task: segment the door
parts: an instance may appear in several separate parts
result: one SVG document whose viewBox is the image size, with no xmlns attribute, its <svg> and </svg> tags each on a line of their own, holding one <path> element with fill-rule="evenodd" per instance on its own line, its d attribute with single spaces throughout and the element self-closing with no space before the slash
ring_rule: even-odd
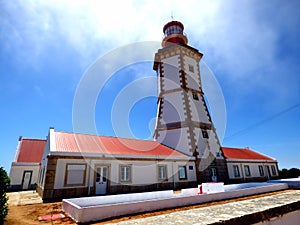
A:
<svg viewBox="0 0 300 225">
<path fill-rule="evenodd" d="M 217 172 L 216 168 L 212 167 L 211 170 L 211 174 L 212 182 L 217 182 Z"/>
<path fill-rule="evenodd" d="M 22 184 L 22 190 L 26 190 L 30 189 L 32 175 L 32 171 L 24 171 L 23 175 Z"/>
<path fill-rule="evenodd" d="M 98 195 L 102 194 L 106 194 L 107 192 L 107 185 L 108 167 L 106 166 L 96 167 L 96 194 Z"/>
</svg>

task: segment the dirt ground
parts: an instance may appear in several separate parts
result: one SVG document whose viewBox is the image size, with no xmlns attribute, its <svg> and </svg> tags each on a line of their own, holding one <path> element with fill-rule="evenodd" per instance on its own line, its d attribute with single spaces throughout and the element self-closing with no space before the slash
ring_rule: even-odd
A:
<svg viewBox="0 0 300 225">
<path fill-rule="evenodd" d="M 9 212 L 4 225 L 19 225 L 28 224 L 32 225 L 51 224 L 64 224 L 62 225 L 71 224 L 77 224 L 71 218 L 67 216 L 67 214 L 65 218 L 45 221 L 40 221 L 38 218 L 39 216 L 55 214 L 61 213 L 64 214 L 61 207 L 61 202 L 55 202 L 53 203 L 42 203 L 27 205 L 9 206 Z M 97 225 L 102 225 L 108 223 L 116 223 L 121 221 L 152 216 L 168 213 L 196 208 L 210 206 L 218 204 L 224 204 L 230 202 L 242 201 L 243 200 L 261 197 L 264 196 L 268 196 L 280 193 L 288 192 L 293 190 L 285 190 L 276 192 L 268 193 L 252 196 L 221 201 L 202 204 L 191 206 L 172 209 L 155 212 L 145 213 L 117 218 L 105 221 L 90 224 Z"/>
</svg>

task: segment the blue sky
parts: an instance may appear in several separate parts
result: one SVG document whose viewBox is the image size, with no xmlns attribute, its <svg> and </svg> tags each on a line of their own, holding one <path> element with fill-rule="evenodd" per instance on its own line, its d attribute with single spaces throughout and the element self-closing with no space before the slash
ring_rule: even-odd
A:
<svg viewBox="0 0 300 225">
<path fill-rule="evenodd" d="M 45 138 L 51 125 L 58 131 L 73 131 L 72 114 L 74 97 L 81 78 L 96 59 L 124 45 L 142 41 L 153 41 L 160 42 L 162 38 L 162 28 L 171 18 L 171 14 L 185 25 L 185 30 L 191 46 L 201 51 L 204 55 L 203 59 L 213 72 L 220 85 L 225 99 L 227 120 L 225 137 L 222 142 L 223 146 L 248 147 L 277 158 L 280 168 L 300 167 L 300 62 L 300 2 L 296 0 L 283 1 L 235 0 L 221 1 L 153 1 L 65 1 L 61 0 L 37 1 L 8 1 L 0 0 L 0 118 L 1 122 L 0 163 L 8 171 L 14 158 L 18 137 Z M 95 107 L 95 123 L 99 134 L 115 136 L 111 123 L 111 108 L 115 97 L 122 88 L 139 77 L 155 77 L 151 61 L 127 66 L 116 72 L 101 91 Z M 130 110 L 129 125 L 136 138 L 150 138 L 154 119 L 156 112 L 156 97 L 149 97 L 141 100 Z M 146 88 L 156 90 L 156 84 L 150 82 L 142 88 L 137 89 L 137 93 L 142 95 Z"/>
</svg>

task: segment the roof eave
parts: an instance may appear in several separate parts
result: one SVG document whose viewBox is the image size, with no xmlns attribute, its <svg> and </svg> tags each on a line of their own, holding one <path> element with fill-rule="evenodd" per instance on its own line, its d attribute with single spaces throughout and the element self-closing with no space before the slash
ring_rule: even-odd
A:
<svg viewBox="0 0 300 225">
<path fill-rule="evenodd" d="M 270 160 L 264 159 L 242 159 L 230 158 L 226 158 L 226 161 L 229 162 L 246 162 L 244 161 L 249 162 L 257 162 L 261 163 L 266 162 L 271 162 L 273 163 L 278 161 L 274 159 L 268 159 Z"/>
<path fill-rule="evenodd" d="M 50 156 L 62 156 L 79 157 L 98 158 L 103 158 L 112 159 L 121 158 L 140 159 L 154 159 L 163 160 L 161 159 L 168 160 L 183 160 L 187 161 L 196 159 L 194 157 L 182 156 L 175 156 L 171 155 L 167 156 L 159 155 L 139 155 L 119 154 L 111 154 L 95 153 L 67 152 L 59 152 L 51 151 L 49 155 Z"/>
</svg>

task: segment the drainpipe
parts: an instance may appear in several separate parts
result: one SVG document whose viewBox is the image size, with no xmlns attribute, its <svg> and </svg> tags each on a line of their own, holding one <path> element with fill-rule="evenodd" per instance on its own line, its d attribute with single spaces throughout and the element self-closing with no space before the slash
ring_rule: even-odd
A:
<svg viewBox="0 0 300 225">
<path fill-rule="evenodd" d="M 159 180 L 158 182 L 159 178 L 158 180 L 159 174 L 158 175 L 159 171 L 158 169 L 159 161 L 158 157 L 159 157 L 158 155 L 156 158 L 156 168 L 155 168 L 157 172 L 158 170 L 157 176 L 156 180 L 157 178 L 156 185 L 156 189 L 159 190 Z"/>
</svg>

